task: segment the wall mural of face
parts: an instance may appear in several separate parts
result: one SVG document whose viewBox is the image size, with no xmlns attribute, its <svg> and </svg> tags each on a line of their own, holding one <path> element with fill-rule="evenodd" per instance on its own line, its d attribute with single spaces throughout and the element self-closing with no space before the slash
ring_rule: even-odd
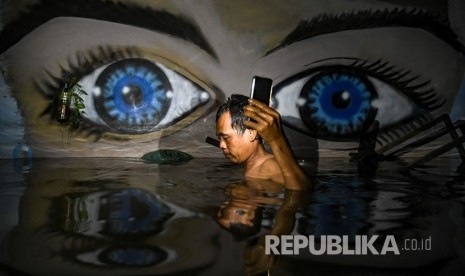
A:
<svg viewBox="0 0 465 276">
<path fill-rule="evenodd" d="M 8 110 L 16 110 L 22 117 L 0 122 L 2 128 L 13 130 L 9 137 L 2 138 L 1 156 L 9 154 L 14 146 L 13 141 L 24 139 L 32 148 L 35 156 L 100 156 L 139 157 L 158 148 L 175 148 L 199 156 L 221 156 L 221 152 L 204 143 L 206 135 L 214 136 L 214 114 L 219 103 L 233 93 L 249 94 L 252 76 L 259 75 L 274 79 L 273 105 L 281 114 L 285 125 L 294 131 L 289 136 L 291 144 L 302 144 L 308 151 L 354 147 L 362 130 L 379 121 L 381 141 L 389 141 L 387 137 L 423 123 L 440 114 L 452 112 L 464 74 L 465 66 L 462 27 L 456 7 L 458 1 L 436 4 L 423 1 L 345 1 L 341 0 L 280 2 L 270 1 L 206 1 L 199 3 L 172 1 L 114 1 L 88 0 L 66 3 L 62 1 L 43 0 L 39 1 L 7 1 L 3 6 L 3 29 L 0 35 L 0 52 L 6 88 L 2 88 L 2 96 L 8 100 Z M 86 114 L 78 130 L 72 135 L 70 147 L 63 147 L 63 137 L 66 133 L 53 117 L 53 104 L 64 83 L 63 76 L 76 76 L 89 95 L 84 98 Z"/>
</svg>

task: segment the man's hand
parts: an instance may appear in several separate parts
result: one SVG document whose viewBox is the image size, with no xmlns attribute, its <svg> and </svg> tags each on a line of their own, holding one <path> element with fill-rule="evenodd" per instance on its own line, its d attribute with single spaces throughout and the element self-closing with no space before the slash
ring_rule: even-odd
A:
<svg viewBox="0 0 465 276">
<path fill-rule="evenodd" d="M 311 184 L 310 180 L 296 161 L 284 135 L 281 128 L 281 122 L 279 113 L 266 105 L 256 100 L 249 99 L 250 104 L 244 107 L 244 116 L 253 119 L 251 120 L 244 119 L 244 124 L 247 128 L 254 129 L 270 147 L 283 176 L 286 188 L 292 190 L 305 190 L 310 188 Z"/>
<path fill-rule="evenodd" d="M 280 115 L 278 112 L 264 104 L 259 101 L 253 99 L 249 99 L 249 105 L 244 107 L 244 116 L 253 119 L 251 120 L 244 119 L 244 125 L 248 128 L 256 130 L 257 132 L 267 144 L 271 145 L 273 143 L 277 142 L 281 142 L 284 137 L 282 133 Z"/>
</svg>

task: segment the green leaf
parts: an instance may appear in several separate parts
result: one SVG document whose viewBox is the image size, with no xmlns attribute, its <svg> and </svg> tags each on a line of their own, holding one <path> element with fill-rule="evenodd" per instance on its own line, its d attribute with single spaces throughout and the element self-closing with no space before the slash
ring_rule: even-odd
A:
<svg viewBox="0 0 465 276">
<path fill-rule="evenodd" d="M 74 105 L 79 109 L 81 109 L 85 108 L 85 106 L 82 102 L 78 102 Z"/>
<path fill-rule="evenodd" d="M 75 101 L 83 102 L 84 100 L 78 95 L 77 94 L 73 94 L 73 97 Z"/>
<path fill-rule="evenodd" d="M 68 126 L 71 131 L 73 131 L 77 129 L 81 120 L 81 114 L 88 114 L 81 110 L 85 108 L 84 100 L 80 95 L 89 95 L 82 87 L 78 82 L 76 77 L 72 77 L 66 81 L 62 89 L 62 93 L 66 92 L 70 93 L 70 99 L 71 97 L 73 107 L 69 122 L 68 121 Z"/>
</svg>

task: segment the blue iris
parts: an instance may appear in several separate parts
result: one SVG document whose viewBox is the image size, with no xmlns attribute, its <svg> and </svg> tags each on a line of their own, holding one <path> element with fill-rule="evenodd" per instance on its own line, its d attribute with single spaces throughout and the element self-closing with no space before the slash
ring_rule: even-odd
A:
<svg viewBox="0 0 465 276">
<path fill-rule="evenodd" d="M 151 233 L 161 230 L 164 221 L 173 215 L 169 207 L 160 201 L 153 195 L 143 190 L 137 189 L 124 189 L 113 194 L 109 199 L 109 203 L 111 204 L 109 224 L 108 223 L 109 228 L 106 229 L 109 235 L 137 235 Z"/>
<path fill-rule="evenodd" d="M 327 138 L 342 136 L 349 136 L 357 134 L 371 118 L 370 114 L 374 111 L 372 104 L 372 100 L 377 97 L 374 87 L 366 77 L 352 73 L 347 70 L 338 70 L 336 71 L 324 72 L 315 76 L 307 82 L 301 92 L 300 96 L 304 103 L 299 108 L 302 120 L 320 137 Z"/>
<path fill-rule="evenodd" d="M 172 91 L 169 80 L 160 68 L 154 64 L 146 60 L 140 59 L 127 59 L 115 63 L 109 66 L 102 72 L 97 80 L 96 86 L 100 88 L 100 94 L 94 95 L 94 101 L 96 110 L 101 118 L 113 129 L 120 133 L 134 134 L 135 133 L 147 133 L 153 131 L 167 112 L 171 103 Z"/>
<path fill-rule="evenodd" d="M 127 248 L 115 248 L 108 251 L 104 251 L 102 256 L 100 256 L 100 259 L 114 265 L 119 265 L 139 267 L 144 266 L 153 265 L 161 262 L 166 259 L 167 255 L 164 251 L 158 248 L 146 248 L 131 247 Z"/>
</svg>

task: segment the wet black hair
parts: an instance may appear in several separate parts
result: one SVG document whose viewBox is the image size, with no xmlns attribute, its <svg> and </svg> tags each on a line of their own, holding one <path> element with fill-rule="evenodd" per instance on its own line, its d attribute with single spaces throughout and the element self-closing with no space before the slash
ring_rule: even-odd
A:
<svg viewBox="0 0 465 276">
<path fill-rule="evenodd" d="M 246 128 L 243 123 L 245 118 L 244 113 L 244 106 L 248 105 L 248 101 L 249 97 L 243 95 L 237 94 L 232 94 L 227 100 L 226 102 L 221 105 L 218 109 L 216 116 L 216 123 L 222 114 L 229 112 L 231 117 L 231 127 L 237 131 L 241 135 L 245 132 Z"/>
</svg>

